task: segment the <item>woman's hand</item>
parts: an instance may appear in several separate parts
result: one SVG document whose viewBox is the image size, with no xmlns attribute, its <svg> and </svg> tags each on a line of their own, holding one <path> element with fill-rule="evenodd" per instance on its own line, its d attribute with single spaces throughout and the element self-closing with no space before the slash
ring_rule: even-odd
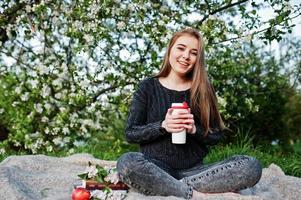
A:
<svg viewBox="0 0 301 200">
<path fill-rule="evenodd" d="M 165 118 L 165 119 L 162 123 L 162 127 L 165 128 L 166 131 L 170 133 L 175 133 L 180 132 L 185 129 L 187 130 L 187 133 L 194 134 L 195 134 L 196 130 L 195 124 L 194 121 L 193 116 L 191 113 L 190 109 L 186 110 L 181 110 L 176 114 L 172 114 L 173 110 L 171 107 L 167 112 Z"/>
<path fill-rule="evenodd" d="M 187 120 L 186 119 L 187 126 L 186 124 L 187 133 L 194 134 L 196 133 L 196 128 L 194 120 L 194 117 L 192 113 L 191 115 L 191 110 L 192 109 L 188 108 L 188 112 L 189 116 Z"/>
</svg>

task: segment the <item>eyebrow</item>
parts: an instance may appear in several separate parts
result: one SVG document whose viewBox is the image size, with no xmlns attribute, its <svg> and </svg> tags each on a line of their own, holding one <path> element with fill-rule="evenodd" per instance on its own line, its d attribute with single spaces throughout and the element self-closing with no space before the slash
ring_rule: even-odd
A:
<svg viewBox="0 0 301 200">
<path fill-rule="evenodd" d="M 177 44 L 177 46 L 179 46 L 188 47 L 186 45 L 182 44 Z M 197 49 L 193 49 L 191 50 L 198 51 Z"/>
</svg>

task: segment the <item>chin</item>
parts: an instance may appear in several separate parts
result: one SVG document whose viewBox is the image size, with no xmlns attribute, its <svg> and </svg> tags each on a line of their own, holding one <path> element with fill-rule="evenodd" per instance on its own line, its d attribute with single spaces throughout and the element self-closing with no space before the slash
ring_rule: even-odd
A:
<svg viewBox="0 0 301 200">
<path fill-rule="evenodd" d="M 183 77 L 187 77 L 189 73 L 190 72 L 184 71 L 177 71 L 178 76 Z"/>
</svg>

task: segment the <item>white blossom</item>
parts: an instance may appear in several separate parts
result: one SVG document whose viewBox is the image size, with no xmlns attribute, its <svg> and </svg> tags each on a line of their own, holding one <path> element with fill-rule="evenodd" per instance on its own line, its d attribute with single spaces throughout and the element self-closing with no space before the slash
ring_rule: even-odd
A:
<svg viewBox="0 0 301 200">
<path fill-rule="evenodd" d="M 22 88 L 23 87 L 19 86 L 15 88 L 15 93 L 17 94 L 21 94 L 22 90 Z"/>
<path fill-rule="evenodd" d="M 91 193 L 91 197 L 92 197 L 102 200 L 121 200 L 126 198 L 127 192 L 128 191 L 120 190 L 110 190 L 109 192 L 100 190 L 93 190 Z"/>
<path fill-rule="evenodd" d="M 110 173 L 103 179 L 106 181 L 111 183 L 116 184 L 119 182 L 119 177 L 118 172 L 115 171 Z"/>
<path fill-rule="evenodd" d="M 12 106 L 15 107 L 20 104 L 18 103 L 20 102 L 16 102 L 16 101 L 12 103 Z"/>
<path fill-rule="evenodd" d="M 89 132 L 88 131 L 86 128 L 84 128 L 86 127 L 82 125 L 80 128 L 80 133 L 79 131 L 80 135 L 84 135 Z"/>
<path fill-rule="evenodd" d="M 91 127 L 94 125 L 94 121 L 91 119 L 83 119 L 79 122 L 83 125 L 85 125 Z"/>
<path fill-rule="evenodd" d="M 58 146 L 62 144 L 63 143 L 62 138 L 63 137 L 58 136 L 60 137 L 56 137 L 52 140 L 54 144 Z"/>
<path fill-rule="evenodd" d="M 91 197 L 97 198 L 98 199 L 102 199 L 100 200 L 104 199 L 107 199 L 107 193 L 105 191 L 99 190 L 93 190 L 91 193 Z"/>
<path fill-rule="evenodd" d="M 22 97 L 20 97 L 22 101 L 27 101 L 29 98 L 29 92 L 27 92 L 22 95 L 20 96 Z"/>
<path fill-rule="evenodd" d="M 253 38 L 253 34 L 251 32 L 250 35 L 249 33 L 245 39 L 247 42 L 251 42 Z"/>
<path fill-rule="evenodd" d="M 254 101 L 252 98 L 245 98 L 245 102 L 247 105 L 249 109 L 250 111 L 253 105 Z"/>
<path fill-rule="evenodd" d="M 65 112 L 67 109 L 65 107 L 61 107 L 58 109 L 62 112 Z"/>
<path fill-rule="evenodd" d="M 55 24 L 57 24 L 59 20 L 58 17 L 54 16 L 52 19 L 52 23 Z"/>
<path fill-rule="evenodd" d="M 77 147 L 81 147 L 85 146 L 85 142 L 81 140 L 77 141 L 79 140 L 75 140 L 73 143 L 73 145 Z"/>
<path fill-rule="evenodd" d="M 259 105 L 255 105 L 253 108 L 253 112 L 258 112 L 259 110 Z"/>
<path fill-rule="evenodd" d="M 69 137 L 64 137 L 63 139 L 64 143 L 70 143 L 71 138 Z"/>
<path fill-rule="evenodd" d="M 85 89 L 89 87 L 89 82 L 86 80 L 82 80 L 80 83 L 80 85 L 83 86 L 81 87 Z"/>
<path fill-rule="evenodd" d="M 55 86 L 59 87 L 60 89 L 62 86 L 63 80 L 60 78 L 56 78 L 58 79 L 53 80 L 52 84 Z"/>
<path fill-rule="evenodd" d="M 29 13 L 30 13 L 32 9 L 30 5 L 26 5 L 25 8 L 26 12 Z"/>
<path fill-rule="evenodd" d="M 29 70 L 28 75 L 32 77 L 37 77 L 37 72 L 35 71 L 30 71 Z M 33 81 L 37 81 L 37 82 L 39 81 L 35 80 Z"/>
<path fill-rule="evenodd" d="M 227 105 L 227 101 L 222 97 L 218 95 L 217 94 L 218 103 L 219 103 L 221 107 L 226 107 Z"/>
<path fill-rule="evenodd" d="M 33 110 L 27 117 L 27 118 L 32 119 L 34 117 L 35 113 Z"/>
<path fill-rule="evenodd" d="M 91 165 L 87 167 L 86 168 L 84 173 L 88 173 L 88 178 L 93 178 L 97 176 L 98 170 L 95 165 Z"/>
<path fill-rule="evenodd" d="M 6 153 L 6 150 L 3 148 L 0 149 L 0 154 L 2 154 L 2 155 Z"/>
<path fill-rule="evenodd" d="M 293 8 L 290 2 L 285 1 L 284 3 L 285 7 L 284 5 L 283 11 L 287 11 L 285 12 L 290 11 L 293 9 Z"/>
<path fill-rule="evenodd" d="M 65 135 L 69 134 L 70 132 L 69 128 L 68 127 L 64 127 L 62 131 L 64 134 Z"/>
<path fill-rule="evenodd" d="M 47 126 L 44 130 L 45 133 L 48 134 L 50 133 L 50 131 L 48 127 Z"/>
<path fill-rule="evenodd" d="M 6 32 L 9 39 L 13 38 L 12 37 L 13 24 L 12 26 L 12 24 L 8 24 L 6 28 Z"/>
<path fill-rule="evenodd" d="M 52 130 L 52 134 L 55 135 L 59 134 L 58 133 L 61 129 L 58 127 L 54 127 Z"/>
<path fill-rule="evenodd" d="M 78 20 L 74 22 L 73 25 L 74 25 L 76 29 L 81 30 L 83 27 L 83 22 L 82 21 L 78 21 Z"/>
<path fill-rule="evenodd" d="M 69 149 L 68 153 L 71 154 L 73 154 L 75 152 L 74 148 L 70 148 L 72 149 Z"/>
<path fill-rule="evenodd" d="M 119 29 L 123 29 L 126 25 L 123 21 L 121 21 L 117 23 L 117 28 Z"/>
<path fill-rule="evenodd" d="M 34 104 L 34 106 L 35 110 L 39 113 L 42 113 L 43 111 L 43 109 L 42 104 L 38 103 L 36 104 Z"/>
<path fill-rule="evenodd" d="M 87 107 L 87 111 L 90 113 L 93 113 L 95 110 L 95 105 L 92 104 L 91 106 Z"/>
<path fill-rule="evenodd" d="M 53 146 L 52 145 L 48 145 L 46 148 L 47 153 L 48 152 L 52 152 L 53 150 Z"/>
<path fill-rule="evenodd" d="M 71 122 L 72 121 L 74 121 L 80 116 L 76 113 L 72 113 L 70 117 Z"/>
<path fill-rule="evenodd" d="M 163 26 L 165 25 L 165 22 L 161 20 L 159 20 L 158 23 L 158 25 Z"/>
<path fill-rule="evenodd" d="M 48 67 L 43 65 L 39 65 L 37 69 L 40 75 L 48 74 L 49 72 L 49 68 Z"/>
<path fill-rule="evenodd" d="M 49 96 L 51 92 L 51 88 L 45 84 L 44 84 L 42 89 L 41 91 L 41 95 L 44 99 L 45 98 Z"/>
<path fill-rule="evenodd" d="M 49 118 L 45 116 L 44 115 L 41 119 L 41 121 L 45 123 L 49 121 Z"/>
<path fill-rule="evenodd" d="M 18 147 L 22 145 L 21 144 L 19 141 L 14 141 L 14 146 Z"/>
<path fill-rule="evenodd" d="M 71 122 L 69 126 L 72 128 L 76 125 L 75 124 Z"/>
<path fill-rule="evenodd" d="M 218 18 L 214 15 L 209 15 L 208 19 L 211 20 L 217 20 Z"/>
<path fill-rule="evenodd" d="M 30 138 L 36 138 L 40 136 L 40 134 L 37 130 L 37 132 L 30 134 Z M 27 134 L 26 136 L 28 136 Z M 28 137 L 28 139 L 29 139 L 29 138 Z"/>
<path fill-rule="evenodd" d="M 52 109 L 53 106 L 49 103 L 45 103 L 44 108 L 45 106 L 45 109 L 49 111 L 51 109 Z"/>
<path fill-rule="evenodd" d="M 36 80 L 29 80 L 28 82 L 34 90 L 34 88 L 37 88 L 39 82 Z"/>
<path fill-rule="evenodd" d="M 89 45 L 90 44 L 93 42 L 93 37 L 91 35 L 87 34 L 86 33 L 83 37 Z"/>
<path fill-rule="evenodd" d="M 63 94 L 59 92 L 60 93 L 56 93 L 55 96 L 56 99 L 61 99 L 63 96 Z"/>
<path fill-rule="evenodd" d="M 5 110 L 2 108 L 0 110 L 0 114 L 4 113 Z"/>
<path fill-rule="evenodd" d="M 69 94 L 69 97 L 72 98 L 76 97 L 76 93 L 73 93 L 73 92 Z"/>
</svg>

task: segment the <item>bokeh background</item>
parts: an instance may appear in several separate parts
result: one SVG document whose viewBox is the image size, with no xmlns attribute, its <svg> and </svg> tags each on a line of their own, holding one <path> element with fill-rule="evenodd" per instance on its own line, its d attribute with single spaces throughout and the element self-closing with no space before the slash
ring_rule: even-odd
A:
<svg viewBox="0 0 301 200">
<path fill-rule="evenodd" d="M 273 162 L 281 166 L 286 173 L 301 177 L 301 35 L 301 1 L 285 0 L 236 0 L 213 0 L 197 1 L 169 0 L 163 1 L 123 0 L 1 0 L 0 5 L 0 161 L 11 155 L 36 154 L 63 156 L 79 152 L 88 152 L 99 158 L 115 160 L 123 153 L 129 151 L 138 151 L 138 146 L 126 142 L 124 138 L 124 127 L 133 91 L 141 80 L 158 72 L 167 43 L 175 31 L 190 27 L 200 30 L 204 38 L 207 68 L 211 80 L 216 90 L 221 113 L 226 124 L 232 131 L 227 133 L 226 141 L 213 149 L 206 161 L 212 162 L 234 154 L 249 154 L 258 158 L 265 166 Z"/>
</svg>

